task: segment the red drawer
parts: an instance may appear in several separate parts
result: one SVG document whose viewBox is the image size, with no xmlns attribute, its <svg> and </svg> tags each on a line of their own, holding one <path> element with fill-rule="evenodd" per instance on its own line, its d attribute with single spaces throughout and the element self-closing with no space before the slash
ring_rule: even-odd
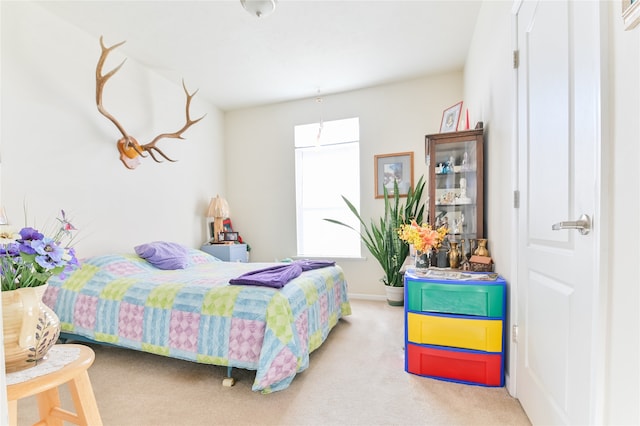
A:
<svg viewBox="0 0 640 426">
<path fill-rule="evenodd" d="M 503 358 L 501 353 L 484 353 L 465 351 L 454 349 L 443 349 L 421 346 L 408 343 L 406 349 L 406 371 L 415 374 L 443 379 L 489 386 L 504 386 Z"/>
</svg>

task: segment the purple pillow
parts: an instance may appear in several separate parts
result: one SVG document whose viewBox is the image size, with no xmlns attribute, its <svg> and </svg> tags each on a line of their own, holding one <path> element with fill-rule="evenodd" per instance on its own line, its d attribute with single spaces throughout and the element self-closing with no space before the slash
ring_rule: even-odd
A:
<svg viewBox="0 0 640 426">
<path fill-rule="evenodd" d="M 170 242 L 158 241 L 136 246 L 135 251 L 137 255 L 146 260 L 157 268 L 165 270 L 184 269 L 188 264 L 189 260 L 187 248 L 179 244 Z"/>
</svg>

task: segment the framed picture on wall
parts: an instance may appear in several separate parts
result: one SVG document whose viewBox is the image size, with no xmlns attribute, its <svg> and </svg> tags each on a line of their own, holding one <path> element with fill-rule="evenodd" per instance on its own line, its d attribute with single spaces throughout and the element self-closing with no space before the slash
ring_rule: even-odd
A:
<svg viewBox="0 0 640 426">
<path fill-rule="evenodd" d="M 386 188 L 389 195 L 394 195 L 394 182 L 397 182 L 400 197 L 406 197 L 410 188 L 413 187 L 413 152 L 404 152 L 392 154 L 375 155 L 374 166 L 375 198 L 384 198 L 384 189 Z"/>
<path fill-rule="evenodd" d="M 624 22 L 624 26 L 625 30 L 630 30 L 636 27 L 640 22 L 640 0 L 622 0 L 622 17 Z"/>
<path fill-rule="evenodd" d="M 451 132 L 457 131 L 460 118 L 461 114 L 462 106 L 463 102 L 461 100 L 460 102 L 444 110 L 442 118 L 441 125 L 440 133 Z"/>
</svg>

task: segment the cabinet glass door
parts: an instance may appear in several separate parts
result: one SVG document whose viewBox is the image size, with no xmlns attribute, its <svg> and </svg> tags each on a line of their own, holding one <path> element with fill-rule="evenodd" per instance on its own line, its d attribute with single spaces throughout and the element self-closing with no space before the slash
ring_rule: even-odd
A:
<svg viewBox="0 0 640 426">
<path fill-rule="evenodd" d="M 483 213 L 483 153 L 482 130 L 476 130 L 434 135 L 428 135 L 426 139 L 427 155 L 430 179 L 429 186 L 429 221 L 434 227 L 447 226 L 450 241 L 484 238 Z"/>
</svg>

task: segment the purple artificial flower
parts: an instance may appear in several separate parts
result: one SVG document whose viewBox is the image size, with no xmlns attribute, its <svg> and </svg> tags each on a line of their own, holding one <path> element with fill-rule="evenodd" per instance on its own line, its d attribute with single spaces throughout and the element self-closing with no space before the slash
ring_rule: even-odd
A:
<svg viewBox="0 0 640 426">
<path fill-rule="evenodd" d="M 11 243 L 4 246 L 5 247 L 0 247 L 0 256 L 13 257 L 19 256 L 20 254 L 20 244 L 18 243 Z"/>
<path fill-rule="evenodd" d="M 62 260 L 64 253 L 64 249 L 59 246 L 53 239 L 44 237 L 44 239 L 32 242 L 32 247 L 37 254 L 35 261 L 42 267 L 46 269 L 51 269 L 65 264 Z"/>
<path fill-rule="evenodd" d="M 63 270 L 59 275 L 62 280 L 66 279 L 68 275 L 69 275 L 80 266 L 80 264 L 75 254 L 75 248 L 68 248 L 66 255 L 63 259 L 67 262 Z"/>
<path fill-rule="evenodd" d="M 30 227 L 24 227 L 20 232 L 21 237 L 23 241 L 42 240 L 44 237 L 44 235 L 35 229 Z"/>
</svg>

